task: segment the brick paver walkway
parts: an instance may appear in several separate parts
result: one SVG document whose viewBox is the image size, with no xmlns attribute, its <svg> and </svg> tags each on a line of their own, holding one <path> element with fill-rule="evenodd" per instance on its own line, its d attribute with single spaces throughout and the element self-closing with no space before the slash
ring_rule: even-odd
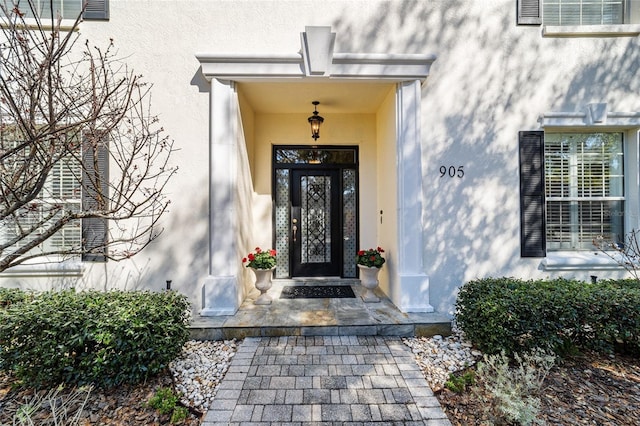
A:
<svg viewBox="0 0 640 426">
<path fill-rule="evenodd" d="M 396 337 L 356 336 L 309 336 L 298 337 L 246 338 L 240 346 L 230 365 L 229 369 L 203 422 L 203 426 L 226 425 L 302 425 L 308 424 L 341 425 L 389 424 L 400 425 L 450 425 L 437 400 L 426 382 L 409 349 Z"/>
</svg>

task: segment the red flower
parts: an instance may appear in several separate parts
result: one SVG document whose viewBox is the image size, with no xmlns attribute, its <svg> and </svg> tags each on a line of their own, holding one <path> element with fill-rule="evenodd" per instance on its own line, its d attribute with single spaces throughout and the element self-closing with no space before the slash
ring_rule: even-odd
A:
<svg viewBox="0 0 640 426">
<path fill-rule="evenodd" d="M 370 259 L 372 262 L 376 260 L 376 256 L 370 256 Z"/>
<path fill-rule="evenodd" d="M 358 256 L 363 256 L 365 253 L 365 251 L 363 250 L 359 250 L 358 252 Z"/>
<path fill-rule="evenodd" d="M 261 251 L 260 247 L 256 247 L 255 251 L 257 252 L 255 253 L 261 253 Z"/>
<path fill-rule="evenodd" d="M 252 253 L 251 252 L 248 256 L 249 261 L 254 261 L 255 259 L 255 255 Z"/>
<path fill-rule="evenodd" d="M 276 256 L 276 254 L 277 254 L 275 249 L 271 249 L 269 252 L 270 255 L 272 256 Z"/>
<path fill-rule="evenodd" d="M 378 245 L 377 250 L 378 252 L 382 253 L 385 251 L 380 247 Z"/>
<path fill-rule="evenodd" d="M 246 257 L 242 259 L 242 263 L 243 263 L 247 262 L 247 258 Z"/>
</svg>

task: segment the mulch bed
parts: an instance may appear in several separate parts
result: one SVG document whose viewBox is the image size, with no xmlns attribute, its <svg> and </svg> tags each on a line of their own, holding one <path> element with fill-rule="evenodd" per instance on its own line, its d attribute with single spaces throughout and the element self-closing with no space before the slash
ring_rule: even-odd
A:
<svg viewBox="0 0 640 426">
<path fill-rule="evenodd" d="M 640 359 L 620 356 L 610 358 L 597 355 L 590 355 L 563 360 L 553 368 L 545 380 L 542 391 L 540 419 L 547 425 L 576 425 L 627 426 L 640 425 Z M 435 392 L 452 424 L 458 426 L 481 425 L 488 417 L 478 396 L 468 391 L 459 395 L 446 389 Z"/>
<path fill-rule="evenodd" d="M 545 381 L 541 397 L 542 405 L 540 417 L 546 425 L 563 425 L 640 426 L 640 359 L 624 357 L 609 358 L 593 355 L 563 361 L 552 369 Z M 93 390 L 85 407 L 80 425 L 168 425 L 170 419 L 145 405 L 159 387 L 168 387 L 173 384 L 169 372 L 138 386 L 122 386 L 108 390 Z M 478 397 L 471 392 L 457 394 L 444 389 L 435 393 L 453 425 L 459 426 L 480 425 L 487 418 Z M 32 400 L 35 391 L 28 389 L 19 390 L 12 387 L 14 383 L 12 378 L 0 372 L 0 424 L 12 424 L 12 416 L 19 406 Z M 190 418 L 182 424 L 188 426 L 200 425 L 201 413 L 191 412 Z M 54 424 L 44 419 L 46 409 L 36 417 L 38 425 Z"/>
<path fill-rule="evenodd" d="M 92 390 L 81 414 L 79 424 L 83 426 L 96 425 L 144 425 L 157 426 L 170 424 L 170 415 L 162 415 L 155 409 L 145 406 L 160 387 L 172 387 L 172 379 L 169 371 L 163 374 L 149 380 L 145 383 L 134 386 L 125 385 L 106 390 L 102 389 L 96 389 Z M 12 425 L 14 415 L 20 407 L 33 401 L 37 393 L 32 389 L 16 389 L 12 378 L 0 371 L 0 425 Z M 34 424 L 41 426 L 46 426 L 55 424 L 45 403 L 43 408 L 33 415 Z M 202 413 L 191 410 L 189 418 L 180 424 L 184 426 L 199 426 Z M 71 393 L 73 389 L 65 389 L 57 395 L 63 398 Z M 74 406 L 80 406 L 76 403 L 70 405 L 71 412 L 75 413 Z M 63 422 L 64 425 L 77 423 Z M 40 395 L 48 393 L 41 390 Z"/>
</svg>

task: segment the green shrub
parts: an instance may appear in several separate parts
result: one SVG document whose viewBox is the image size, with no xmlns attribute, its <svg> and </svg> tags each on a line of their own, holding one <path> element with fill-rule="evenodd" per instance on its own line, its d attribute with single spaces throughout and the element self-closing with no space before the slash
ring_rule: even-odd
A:
<svg viewBox="0 0 640 426">
<path fill-rule="evenodd" d="M 640 290 L 625 282 L 606 281 L 594 284 L 565 279 L 526 281 L 510 278 L 489 278 L 471 281 L 461 287 L 456 304 L 456 320 L 468 339 L 475 343 L 483 352 L 493 354 L 504 351 L 508 354 L 530 350 L 536 347 L 550 348 L 561 355 L 578 348 L 607 352 L 620 348 L 632 353 L 640 353 Z"/>
<path fill-rule="evenodd" d="M 174 292 L 153 293 L 112 291 L 108 292 L 90 291 L 78 293 L 70 291 L 40 293 L 29 303 L 15 304 L 0 312 L 0 368 L 12 371 L 20 379 L 32 386 L 49 386 L 61 383 L 80 385 L 92 383 L 101 387 L 108 387 L 125 383 L 136 383 L 163 370 L 180 352 L 188 337 L 188 302 L 185 297 Z"/>
</svg>

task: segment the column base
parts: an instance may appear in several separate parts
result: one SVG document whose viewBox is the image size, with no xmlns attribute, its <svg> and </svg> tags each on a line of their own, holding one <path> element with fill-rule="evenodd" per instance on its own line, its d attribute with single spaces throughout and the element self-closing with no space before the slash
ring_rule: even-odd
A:
<svg viewBox="0 0 640 426">
<path fill-rule="evenodd" d="M 234 276 L 210 276 L 206 278 L 202 288 L 202 309 L 199 314 L 202 316 L 220 316 L 233 315 L 238 311 L 237 298 L 237 278 Z"/>
<path fill-rule="evenodd" d="M 401 311 L 406 313 L 419 312 L 427 313 L 434 312 L 434 308 L 430 305 L 429 298 L 429 277 L 424 274 L 416 274 L 414 275 L 402 275 L 398 276 L 398 286 L 396 291 L 392 292 L 392 301 Z"/>
</svg>

